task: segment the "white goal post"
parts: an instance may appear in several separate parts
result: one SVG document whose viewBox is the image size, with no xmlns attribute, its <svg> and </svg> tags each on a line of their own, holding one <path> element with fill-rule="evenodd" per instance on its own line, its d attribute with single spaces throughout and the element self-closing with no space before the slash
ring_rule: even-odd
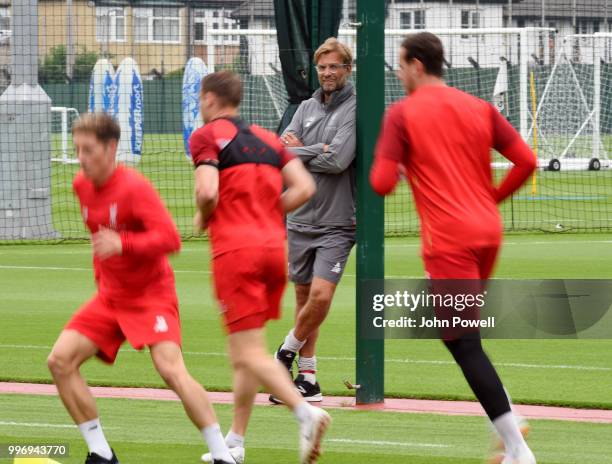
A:
<svg viewBox="0 0 612 464">
<path fill-rule="evenodd" d="M 66 164 L 77 164 L 78 160 L 70 156 L 71 125 L 71 121 L 79 117 L 78 109 L 67 107 L 63 107 L 51 106 L 52 120 L 52 126 L 59 123 L 59 127 L 52 127 L 51 133 L 59 133 L 61 138 L 60 157 L 55 157 L 51 158 L 51 161 Z M 57 148 L 54 151 L 52 143 L 52 153 L 57 152 Z M 69 119 L 71 115 L 75 115 L 73 119 Z"/>
</svg>

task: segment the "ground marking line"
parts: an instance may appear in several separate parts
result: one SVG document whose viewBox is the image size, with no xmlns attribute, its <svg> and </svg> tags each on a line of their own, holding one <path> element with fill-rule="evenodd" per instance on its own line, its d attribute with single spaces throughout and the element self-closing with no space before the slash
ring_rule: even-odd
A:
<svg viewBox="0 0 612 464">
<path fill-rule="evenodd" d="M 22 266 L 4 265 L 0 265 L 0 269 L 10 269 L 33 270 L 41 270 L 64 271 L 77 271 L 81 272 L 88 271 L 93 271 L 93 268 L 64 267 L 44 266 Z M 211 274 L 211 271 L 185 270 L 176 270 L 175 268 L 174 273 L 197 274 Z"/>
<path fill-rule="evenodd" d="M 502 248 L 506 245 L 546 245 L 589 244 L 612 244 L 612 240 L 550 240 L 548 241 L 506 241 L 502 242 Z M 55 250 L 47 248 L 39 250 L 12 250 L 9 252 L 2 252 L 1 255 L 17 254 L 18 255 L 70 255 L 91 254 L 91 248 L 79 250 Z M 414 248 L 421 247 L 421 242 L 415 243 L 385 243 L 385 247 L 392 248 Z M 184 247 L 180 253 L 187 253 L 205 251 L 205 248 L 197 247 Z"/>
<path fill-rule="evenodd" d="M 26 266 L 4 265 L 0 265 L 0 269 L 33 270 L 62 271 L 68 271 L 89 272 L 93 270 L 92 268 L 64 267 L 48 266 Z M 174 274 L 200 274 L 209 275 L 213 272 L 202 270 L 203 271 L 193 270 L 180 270 L 174 269 Z M 425 277 L 421 276 L 391 275 L 388 275 L 387 278 L 406 279 L 421 279 Z M 356 277 L 356 274 L 343 274 L 347 277 Z"/>
<path fill-rule="evenodd" d="M 523 363 L 497 362 L 495 366 L 534 369 L 569 370 L 591 371 L 600 372 L 612 372 L 612 368 L 593 366 L 571 365 L 558 365 L 536 364 Z M 441 365 L 455 365 L 455 362 L 450 360 L 430 360 L 408 359 L 388 358 L 384 362 L 404 364 L 418 364 Z M 0 349 L 31 349 L 50 350 L 52 346 L 37 345 L 0 344 Z M 183 355 L 218 357 L 228 357 L 227 353 L 215 352 L 183 351 Z M 317 356 L 317 359 L 329 361 L 355 361 L 355 357 Z M 119 353 L 140 353 L 138 350 L 129 349 L 121 349 Z"/>
<path fill-rule="evenodd" d="M 0 426 L 12 426 L 23 427 L 46 428 L 51 428 L 76 429 L 77 426 L 73 424 L 62 424 L 40 423 L 19 422 L 13 421 L 0 421 Z M 117 429 L 117 427 L 112 427 L 104 426 L 104 429 Z"/>
<path fill-rule="evenodd" d="M 4 269 L 8 270 L 12 269 L 21 270 L 37 270 L 60 271 L 67 271 L 90 272 L 94 270 L 91 268 L 55 267 L 35 266 L 24 266 L 0 265 L 0 270 Z M 387 279 L 412 279 L 425 280 L 425 275 L 395 275 L 391 274 L 384 277 Z M 184 270 L 179 270 L 175 269 L 174 274 L 194 274 L 211 275 L 212 271 Z M 532 279 L 527 279 L 520 277 L 494 277 L 490 280 L 534 280 Z M 344 273 L 345 277 L 355 278 L 357 274 Z M 571 277 L 556 277 L 555 280 L 572 279 Z"/>
<path fill-rule="evenodd" d="M 396 442 L 392 441 L 384 441 L 364 440 L 360 440 L 335 438 L 328 438 L 324 441 L 331 443 L 361 444 L 365 445 L 384 446 L 398 446 L 415 447 L 438 448 L 449 448 L 450 445 L 443 444 L 421 443 Z"/>
</svg>

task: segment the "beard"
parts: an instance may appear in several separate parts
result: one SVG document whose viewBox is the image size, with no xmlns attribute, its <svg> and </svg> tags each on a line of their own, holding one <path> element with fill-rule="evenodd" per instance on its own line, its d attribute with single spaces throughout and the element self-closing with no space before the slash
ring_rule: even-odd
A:
<svg viewBox="0 0 612 464">
<path fill-rule="evenodd" d="M 335 82 L 331 82 L 321 83 L 321 88 L 324 94 L 329 95 L 333 93 L 335 91 L 340 89 L 345 86 L 345 81 L 333 81 Z"/>
</svg>

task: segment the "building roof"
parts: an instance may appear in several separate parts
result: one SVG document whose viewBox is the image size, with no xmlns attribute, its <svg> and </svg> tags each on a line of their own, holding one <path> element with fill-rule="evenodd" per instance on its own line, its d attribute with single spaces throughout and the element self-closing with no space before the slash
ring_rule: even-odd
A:
<svg viewBox="0 0 612 464">
<path fill-rule="evenodd" d="M 576 17 L 580 19 L 588 18 L 605 20 L 606 3 L 608 11 L 608 17 L 612 17 L 612 0 L 576 0 Z M 572 19 L 572 8 L 573 0 L 544 0 L 545 19 Z M 542 17 L 542 0 L 522 0 L 520 3 L 512 4 L 512 17 L 537 18 Z M 505 7 L 503 13 L 507 16 L 509 8 Z"/>
</svg>

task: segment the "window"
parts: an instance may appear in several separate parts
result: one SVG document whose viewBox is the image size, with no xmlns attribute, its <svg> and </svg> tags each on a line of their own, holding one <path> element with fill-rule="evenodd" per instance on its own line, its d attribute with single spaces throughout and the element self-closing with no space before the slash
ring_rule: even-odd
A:
<svg viewBox="0 0 612 464">
<path fill-rule="evenodd" d="M 471 29 L 483 27 L 481 23 L 481 18 L 479 10 L 461 10 L 461 29 Z M 465 39 L 471 37 L 468 35 L 462 35 L 461 37 Z"/>
<path fill-rule="evenodd" d="M 401 12 L 400 15 L 400 29 L 412 29 L 412 12 Z"/>
<path fill-rule="evenodd" d="M 579 20 L 576 25 L 576 33 L 581 34 L 587 34 L 596 33 L 601 30 L 600 23 L 598 20 L 593 21 L 587 20 Z"/>
<path fill-rule="evenodd" d="M 417 10 L 415 11 L 414 12 L 414 29 L 425 29 L 425 10 Z"/>
<path fill-rule="evenodd" d="M 472 28 L 478 28 L 482 27 L 480 19 L 480 12 L 477 10 L 461 10 L 461 28 L 465 29 Z"/>
<path fill-rule="evenodd" d="M 400 29 L 425 29 L 425 10 L 417 10 L 413 11 L 408 11 L 400 12 Z"/>
<path fill-rule="evenodd" d="M 197 41 L 204 41 L 205 26 L 203 21 L 198 21 L 197 19 L 194 23 L 194 40 Z"/>
<path fill-rule="evenodd" d="M 481 27 L 480 22 L 480 12 L 476 11 L 472 12 L 472 28 L 479 28 Z"/>
<path fill-rule="evenodd" d="M 237 45 L 239 41 L 239 35 L 224 35 L 212 34 L 212 31 L 227 30 L 238 30 L 242 24 L 239 21 L 227 16 L 222 10 L 204 9 L 194 9 L 194 42 L 209 44 Z"/>
<path fill-rule="evenodd" d="M 180 20 L 178 8 L 134 8 L 134 25 L 136 42 L 165 42 L 176 43 L 180 42 Z"/>
<path fill-rule="evenodd" d="M 96 38 L 98 42 L 123 42 L 126 38 L 126 33 L 125 29 L 126 25 L 124 9 L 121 7 L 96 7 Z"/>
<path fill-rule="evenodd" d="M 461 27 L 462 29 L 466 29 L 470 27 L 470 11 L 465 10 L 461 10 Z"/>
<path fill-rule="evenodd" d="M 10 13 L 10 9 L 5 7 L 0 7 L 0 31 L 1 33 L 5 33 L 7 35 L 10 33 L 11 29 Z"/>
</svg>

